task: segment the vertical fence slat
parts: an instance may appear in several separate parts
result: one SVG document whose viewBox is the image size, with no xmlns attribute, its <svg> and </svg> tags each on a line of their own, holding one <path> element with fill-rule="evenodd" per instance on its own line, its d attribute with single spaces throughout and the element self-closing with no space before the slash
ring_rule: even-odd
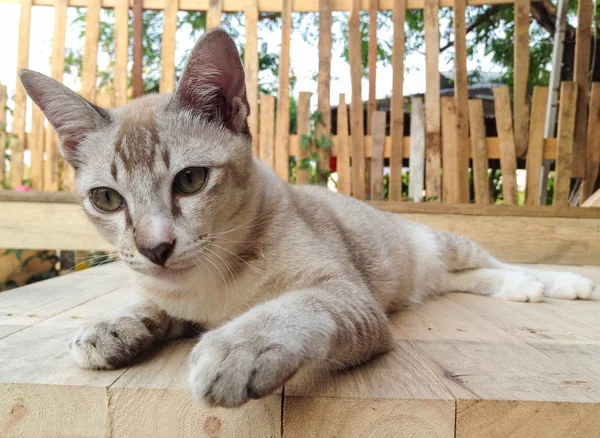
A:
<svg viewBox="0 0 600 438">
<path fill-rule="evenodd" d="M 523 156 L 527 150 L 528 142 L 529 107 L 528 102 L 527 87 L 528 81 L 530 53 L 529 44 L 529 28 L 530 0 L 515 0 L 515 19 L 514 66 L 514 85 L 513 89 L 514 111 L 514 128 L 516 153 L 517 157 Z"/>
<path fill-rule="evenodd" d="M 377 26 L 378 4 L 378 0 L 369 0 L 369 21 L 368 62 L 369 97 L 367 109 L 367 129 L 366 131 L 368 135 L 372 135 L 372 129 L 373 113 L 377 110 L 376 106 L 376 73 L 377 51 Z"/>
<path fill-rule="evenodd" d="M 328 137 L 331 133 L 331 117 L 330 94 L 331 72 L 332 40 L 332 0 L 319 0 L 319 44 L 318 48 L 319 52 L 318 89 L 318 111 L 321 112 L 323 124 L 317 124 L 316 133 L 319 139 L 323 135 Z M 329 170 L 329 162 L 331 155 L 331 149 L 318 148 L 319 161 L 318 166 L 322 172 Z"/>
<path fill-rule="evenodd" d="M 545 119 L 545 115 L 548 98 L 548 87 L 534 87 L 533 93 L 530 124 L 526 166 L 526 182 L 525 205 L 538 205 L 539 201 L 539 195 L 541 168 L 543 164 L 544 135 Z"/>
<path fill-rule="evenodd" d="M 459 202 L 468 203 L 470 198 L 469 187 L 469 154 L 468 150 L 469 146 L 468 129 L 468 86 L 466 56 L 466 0 L 454 0 L 454 44 L 455 52 L 454 63 L 455 69 L 454 86 L 456 103 L 455 107 L 457 128 L 456 131 L 456 138 L 454 146 L 458 159 L 458 163 L 460 198 Z"/>
<path fill-rule="evenodd" d="M 573 143 L 574 139 L 575 121 L 577 108 L 577 84 L 574 82 L 568 82 L 564 81 L 561 83 L 558 128 L 557 141 L 557 153 L 555 169 L 555 179 L 553 201 L 553 205 L 558 206 L 568 206 L 569 202 L 570 186 L 572 174 Z"/>
<path fill-rule="evenodd" d="M 409 165 L 410 169 L 409 178 L 409 186 L 408 195 L 412 202 L 421 202 L 423 196 L 424 184 L 425 156 L 425 127 L 423 99 L 419 97 L 412 97 L 411 102 L 410 146 L 410 156 Z"/>
<path fill-rule="evenodd" d="M 114 11 L 115 17 L 115 24 L 114 39 L 115 43 L 113 89 L 114 87 L 114 99 L 116 108 L 126 105 L 127 101 L 127 85 L 128 79 L 127 75 L 129 31 L 128 19 L 129 15 L 129 0 L 116 0 Z"/>
<path fill-rule="evenodd" d="M 446 203 L 461 203 L 460 188 L 460 183 L 459 158 L 454 145 L 456 138 L 456 132 L 457 128 L 456 117 L 455 98 L 445 96 L 441 98 L 442 133 L 443 175 L 443 195 L 442 200 Z"/>
<path fill-rule="evenodd" d="M 582 188 L 582 201 L 588 199 L 594 192 L 595 183 L 598 177 L 600 162 L 600 82 L 592 82 L 587 136 L 586 155 L 586 173 Z"/>
<path fill-rule="evenodd" d="M 32 190 L 42 191 L 44 188 L 44 162 L 43 158 L 44 148 L 44 115 L 37 105 L 33 104 L 32 107 L 32 122 L 29 146 L 31 157 L 31 170 L 30 174 L 31 186 Z"/>
<path fill-rule="evenodd" d="M 424 19 L 426 54 L 426 89 L 425 98 L 426 152 L 426 197 L 432 200 L 441 201 L 441 144 L 440 131 L 441 127 L 440 102 L 439 48 L 439 0 L 425 0 Z"/>
<path fill-rule="evenodd" d="M 143 67 L 143 9 L 143 0 L 133 0 L 133 60 L 132 83 L 133 98 L 135 99 L 141 97 L 143 93 L 142 71 Z"/>
<path fill-rule="evenodd" d="M 281 51 L 279 69 L 279 93 L 277 105 L 276 136 L 275 165 L 275 171 L 284 181 L 288 181 L 289 177 L 289 133 L 290 117 L 289 112 L 290 104 L 289 99 L 290 44 L 292 20 L 291 14 L 292 6 L 292 0 L 282 0 L 282 34 Z"/>
<path fill-rule="evenodd" d="M 258 9 L 257 0 L 246 0 L 245 5 L 245 34 L 246 40 L 244 50 L 244 66 L 246 77 L 246 92 L 250 107 L 250 114 L 248 118 L 248 123 L 252 139 L 252 148 L 254 156 L 258 156 L 258 147 L 259 143 L 258 132 L 258 94 L 259 90 L 258 79 Z"/>
<path fill-rule="evenodd" d="M 361 88 L 362 70 L 362 45 L 360 33 L 360 0 L 353 0 L 352 7 L 348 23 L 349 27 L 349 56 L 351 75 L 352 96 L 351 97 L 351 129 L 350 129 L 352 145 L 352 186 L 353 196 L 359 199 L 365 199 L 366 194 L 365 177 L 364 128 L 362 94 Z"/>
<path fill-rule="evenodd" d="M 469 122 L 471 143 L 472 152 L 474 189 L 475 195 L 475 203 L 480 204 L 490 204 L 490 196 L 488 182 L 488 150 L 483 108 L 483 103 L 481 99 L 470 99 L 468 102 Z"/>
<path fill-rule="evenodd" d="M 6 86 L 0 84 L 0 181 L 3 181 L 6 177 L 5 165 L 6 163 L 6 115 L 7 93 Z"/>
<path fill-rule="evenodd" d="M 576 34 L 576 41 L 573 79 L 576 84 L 578 91 L 577 105 L 573 145 L 572 166 L 572 178 L 584 178 L 586 173 L 586 146 L 587 116 L 589 89 L 588 77 L 590 66 L 590 57 L 591 29 L 593 14 L 593 4 L 592 0 L 578 0 L 578 20 Z"/>
<path fill-rule="evenodd" d="M 81 87 L 80 95 L 94 104 L 96 98 L 97 61 L 100 27 L 100 20 L 101 0 L 88 0 L 86 12 L 85 43 L 82 62 Z"/>
<path fill-rule="evenodd" d="M 206 23 L 207 29 L 211 29 L 215 27 L 219 27 L 221 24 L 223 8 L 222 0 L 209 0 L 209 8 L 207 12 L 207 16 Z"/>
<path fill-rule="evenodd" d="M 68 0 L 56 0 L 54 7 L 54 32 L 52 44 L 51 65 L 51 77 L 59 82 L 63 82 L 66 32 L 66 25 Z M 47 157 L 46 164 L 44 189 L 48 191 L 56 191 L 59 187 L 59 163 L 61 159 L 59 149 L 59 140 L 56 133 L 49 124 L 46 130 L 46 149 Z M 73 186 L 73 173 L 72 169 L 68 163 L 64 162 L 62 176 L 63 190 L 72 190 Z"/>
<path fill-rule="evenodd" d="M 26 107 L 27 97 L 24 89 L 17 79 L 17 82 L 15 90 L 12 129 L 13 136 L 10 141 L 11 159 L 10 184 L 11 188 L 16 188 L 22 184 L 24 168 L 23 154 L 25 143 L 25 133 Z M 31 15 L 32 0 L 22 0 L 20 7 L 19 36 L 17 62 L 17 72 L 28 67 L 30 39 Z"/>
<path fill-rule="evenodd" d="M 297 132 L 299 140 L 299 150 L 297 158 L 296 182 L 300 184 L 305 184 L 308 182 L 309 170 L 300 168 L 303 160 L 310 157 L 311 153 L 311 149 L 310 145 L 303 148 L 302 145 L 302 136 L 310 136 L 310 104 L 311 92 L 299 92 L 297 122 Z"/>
<path fill-rule="evenodd" d="M 347 106 L 344 94 L 340 94 L 337 115 L 337 145 L 338 151 L 336 164 L 338 177 L 337 188 L 338 192 L 345 195 L 351 195 L 350 159 L 349 154 L 348 123 L 348 113 Z"/>
<path fill-rule="evenodd" d="M 508 86 L 501 86 L 493 88 L 496 122 L 500 147 L 500 159 L 502 174 L 504 204 L 518 204 L 516 176 L 516 158 L 513 129 L 509 91 Z"/>
<path fill-rule="evenodd" d="M 260 145 L 259 149 L 260 153 L 260 159 L 271 168 L 274 168 L 275 153 L 274 136 L 274 126 L 275 104 L 275 100 L 274 96 L 268 95 L 262 95 L 260 105 Z"/>
<path fill-rule="evenodd" d="M 177 25 L 177 16 L 179 4 L 179 0 L 166 0 L 164 8 L 164 22 L 162 38 L 161 57 L 161 70 L 160 93 L 170 93 L 174 91 L 175 71 L 175 67 L 174 63 Z"/>
<path fill-rule="evenodd" d="M 374 111 L 372 115 L 371 128 L 372 126 L 372 157 L 370 165 L 370 187 L 371 199 L 376 200 L 383 200 L 384 198 L 383 186 L 384 156 L 384 150 L 386 123 L 386 111 Z"/>
<path fill-rule="evenodd" d="M 390 133 L 392 145 L 390 161 L 389 199 L 393 201 L 402 201 L 402 170 L 403 154 L 404 132 L 404 105 L 403 86 L 405 33 L 404 29 L 406 9 L 406 4 L 405 0 L 394 0 L 393 19 L 392 76 L 391 119 Z"/>
</svg>

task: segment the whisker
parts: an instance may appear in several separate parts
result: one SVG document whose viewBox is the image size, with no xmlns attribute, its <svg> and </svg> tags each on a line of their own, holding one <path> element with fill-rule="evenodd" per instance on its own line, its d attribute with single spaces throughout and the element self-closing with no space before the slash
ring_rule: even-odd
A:
<svg viewBox="0 0 600 438">
<path fill-rule="evenodd" d="M 237 258 L 244 263 L 257 274 L 259 275 L 262 273 L 254 268 L 256 267 L 251 266 L 248 262 L 243 259 L 238 255 L 231 251 L 214 243 L 211 243 L 211 244 L 220 249 L 226 251 Z"/>
</svg>

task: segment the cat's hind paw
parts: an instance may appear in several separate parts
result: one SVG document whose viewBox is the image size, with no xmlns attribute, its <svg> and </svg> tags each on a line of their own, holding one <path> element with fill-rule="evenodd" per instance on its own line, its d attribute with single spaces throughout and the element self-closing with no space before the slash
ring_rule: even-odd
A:
<svg viewBox="0 0 600 438">
<path fill-rule="evenodd" d="M 592 295 L 595 289 L 595 285 L 593 281 L 580 275 L 566 272 L 554 273 L 554 277 L 546 289 L 545 296 L 550 298 L 565 299 L 569 300 L 580 299 L 588 300 L 592 298 Z"/>
<path fill-rule="evenodd" d="M 539 302 L 543 301 L 545 284 L 537 280 L 532 276 L 517 272 L 515 272 L 510 274 L 505 280 L 501 290 L 493 296 L 497 298 L 505 299 L 510 301 L 527 302 Z"/>
</svg>

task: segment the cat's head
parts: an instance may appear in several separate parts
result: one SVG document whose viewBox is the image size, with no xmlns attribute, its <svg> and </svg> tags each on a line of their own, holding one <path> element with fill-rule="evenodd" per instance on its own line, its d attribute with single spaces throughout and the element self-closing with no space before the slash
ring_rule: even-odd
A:
<svg viewBox="0 0 600 438">
<path fill-rule="evenodd" d="M 105 110 L 88 102 L 58 82 L 41 74 L 24 70 L 19 75 L 28 94 L 41 109 L 58 134 L 63 156 L 76 169 L 76 187 L 82 198 L 85 211 L 107 240 L 116 247 L 125 261 L 137 271 L 151 275 L 173 275 L 191 268 L 202 255 L 207 237 L 230 228 L 244 211 L 254 184 L 251 144 L 247 121 L 249 107 L 246 95 L 244 72 L 235 44 L 225 31 L 216 29 L 206 33 L 198 42 L 190 54 L 176 91 L 173 95 L 153 95 L 141 98 L 118 110 Z"/>
</svg>

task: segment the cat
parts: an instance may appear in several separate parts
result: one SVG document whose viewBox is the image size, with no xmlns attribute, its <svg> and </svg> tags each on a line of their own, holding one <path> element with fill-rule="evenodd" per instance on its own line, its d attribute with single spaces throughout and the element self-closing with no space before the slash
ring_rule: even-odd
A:
<svg viewBox="0 0 600 438">
<path fill-rule="evenodd" d="M 203 330 L 202 336 L 191 353 L 189 381 L 193 397 L 212 406 L 236 407 L 276 391 L 306 364 L 319 362 L 338 369 L 359 365 L 393 347 L 386 315 L 446 292 L 461 291 L 509 300 L 537 302 L 546 297 L 569 299 L 590 299 L 595 283 L 579 275 L 526 269 L 500 262 L 467 238 L 432 229 L 323 188 L 285 183 L 252 155 L 244 72 L 236 46 L 228 34 L 219 28 L 206 32 L 192 50 L 174 95 L 148 95 L 116 110 L 105 110 L 88 102 L 58 82 L 27 69 L 19 74 L 23 85 L 60 136 L 62 155 L 76 170 L 76 187 L 87 215 L 106 240 L 115 246 L 132 275 L 131 287 L 140 299 L 129 306 L 84 328 L 69 342 L 69 351 L 80 366 L 93 369 L 109 369 L 126 365 L 156 344 Z"/>
</svg>

